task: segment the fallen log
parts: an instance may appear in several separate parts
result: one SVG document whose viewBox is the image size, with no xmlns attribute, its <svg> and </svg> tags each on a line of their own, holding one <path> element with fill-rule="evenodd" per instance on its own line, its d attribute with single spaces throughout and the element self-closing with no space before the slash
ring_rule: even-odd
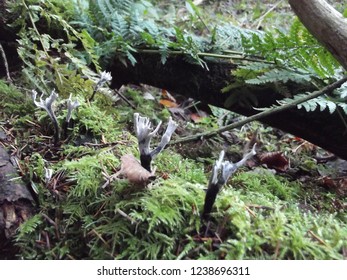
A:
<svg viewBox="0 0 347 280">
<path fill-rule="evenodd" d="M 161 63 L 160 56 L 155 54 L 136 54 L 137 64 L 126 66 L 115 59 L 108 68 L 114 78 L 111 86 L 117 88 L 126 83 L 138 84 L 142 83 L 165 89 L 172 92 L 219 107 L 247 116 L 253 115 L 259 112 L 252 107 L 243 105 L 238 102 L 231 103 L 230 100 L 237 99 L 250 94 L 257 99 L 257 108 L 269 107 L 277 103 L 277 101 L 285 97 L 279 93 L 278 85 L 247 85 L 234 89 L 227 93 L 222 93 L 221 90 L 229 84 L 235 83 L 236 79 L 232 74 L 231 70 L 236 69 L 237 65 L 230 62 L 215 60 L 206 60 L 209 70 L 204 69 L 199 65 L 189 63 L 183 56 L 170 57 L 164 65 Z M 344 159 L 347 159 L 347 133 L 344 120 L 347 116 L 337 111 L 331 114 L 328 110 L 308 112 L 294 108 L 276 114 L 265 117 L 259 121 L 302 138 L 327 150 Z M 317 90 L 311 84 L 299 84 L 290 82 L 282 85 L 292 95 Z"/>
<path fill-rule="evenodd" d="M 126 66 L 116 58 L 108 63 L 107 70 L 112 72 L 113 80 L 112 87 L 117 88 L 124 84 L 130 83 L 137 84 L 143 83 L 165 89 L 202 102 L 224 108 L 249 117 L 259 112 L 252 107 L 243 105 L 238 102 L 231 102 L 242 98 L 247 95 L 254 95 L 257 101 L 256 107 L 262 108 L 272 106 L 283 97 L 279 89 L 285 87 L 287 92 L 291 95 L 316 90 L 312 85 L 294 83 L 262 85 L 247 85 L 234 89 L 227 93 L 222 94 L 221 89 L 228 85 L 236 82 L 236 78 L 230 72 L 238 67 L 230 61 L 220 60 L 206 60 L 209 71 L 196 64 L 189 63 L 183 56 L 170 56 L 165 64 L 161 63 L 160 55 L 148 53 L 139 53 L 135 55 L 138 62 L 135 66 L 130 65 Z M 311 142 L 335 154 L 343 159 L 347 159 L 347 147 L 346 143 L 347 137 L 346 124 L 347 116 L 341 112 L 336 111 L 331 114 L 326 110 L 322 112 L 316 111 L 307 113 L 304 109 L 289 109 L 289 110 L 265 117 L 259 121 L 295 135 Z M 0 24 L 0 40 L 9 59 L 10 72 L 19 68 L 18 57 L 15 53 L 15 33 L 4 24 Z M 0 12 L 6 14 L 4 7 L 5 0 L 0 0 Z M 0 63 L 0 75 L 5 76 L 5 71 Z M 45 30 L 46 33 L 55 32 L 51 30 Z"/>
</svg>

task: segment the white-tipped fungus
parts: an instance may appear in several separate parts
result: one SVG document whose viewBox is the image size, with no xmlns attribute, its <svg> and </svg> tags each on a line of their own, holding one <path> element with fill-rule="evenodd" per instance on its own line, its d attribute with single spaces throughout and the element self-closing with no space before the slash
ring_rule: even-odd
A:
<svg viewBox="0 0 347 280">
<path fill-rule="evenodd" d="M 171 117 L 170 117 L 168 125 L 166 130 L 157 148 L 150 150 L 150 144 L 151 140 L 158 131 L 160 127 L 162 122 L 160 122 L 154 130 L 152 130 L 151 121 L 146 117 L 141 117 L 138 113 L 134 113 L 134 123 L 135 133 L 138 140 L 140 155 L 141 165 L 149 171 L 151 171 L 150 165 L 153 158 L 163 150 L 170 140 L 173 133 L 177 127 L 177 124 L 173 121 Z"/>
<path fill-rule="evenodd" d="M 238 162 L 234 163 L 227 161 L 223 161 L 224 157 L 224 151 L 221 152 L 219 158 L 214 165 L 213 168 L 205 198 L 204 208 L 201 216 L 204 220 L 208 218 L 215 200 L 218 193 L 223 186 L 228 180 L 233 173 L 240 167 L 246 163 L 246 161 L 256 154 L 255 148 L 257 147 L 255 143 L 253 147 L 249 153 L 245 154 L 243 158 Z"/>
<path fill-rule="evenodd" d="M 91 97 L 90 97 L 89 101 L 91 101 L 93 100 L 96 93 L 104 84 L 112 80 L 112 77 L 110 72 L 109 72 L 104 71 L 100 73 L 100 78 L 96 85 L 95 86 Z"/>
<path fill-rule="evenodd" d="M 71 118 L 72 112 L 73 110 L 79 106 L 80 106 L 80 104 L 77 100 L 73 101 L 72 102 L 71 95 L 70 93 L 69 99 L 67 101 L 67 109 L 68 109 L 66 118 L 66 122 L 69 123 Z"/>
<path fill-rule="evenodd" d="M 50 95 L 44 101 L 40 95 L 40 101 L 36 101 L 37 95 L 38 93 L 34 90 L 32 90 L 32 96 L 34 103 L 36 106 L 45 110 L 51 119 L 54 127 L 55 132 L 54 137 L 54 144 L 56 145 L 59 141 L 59 127 L 57 119 L 54 112 L 53 105 L 54 101 L 58 98 L 58 94 L 53 90 Z"/>
</svg>

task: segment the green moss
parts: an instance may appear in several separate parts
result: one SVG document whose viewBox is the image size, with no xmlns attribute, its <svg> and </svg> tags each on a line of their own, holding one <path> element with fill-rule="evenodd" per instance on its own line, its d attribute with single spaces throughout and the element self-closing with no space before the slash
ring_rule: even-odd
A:
<svg viewBox="0 0 347 280">
<path fill-rule="evenodd" d="M 327 192 L 312 185 L 291 181 L 266 171 L 260 167 L 249 173 L 245 168 L 237 172 L 223 188 L 218 195 L 211 214 L 211 220 L 208 226 L 201 222 L 200 217 L 211 168 L 221 149 L 225 147 L 225 139 L 219 138 L 215 141 L 205 141 L 205 145 L 184 145 L 193 159 L 188 159 L 168 147 L 154 161 L 157 177 L 148 187 L 135 191 L 126 179 L 116 179 L 105 188 L 100 188 L 106 181 L 105 175 L 115 174 L 120 168 L 122 155 L 130 153 L 138 157 L 137 139 L 133 135 L 133 110 L 121 100 L 115 104 L 110 97 L 98 92 L 93 102 L 87 102 L 92 93 L 95 85 L 95 74 L 87 65 L 87 61 L 100 59 L 96 43 L 88 38 L 87 30 L 83 39 L 78 39 L 70 29 L 70 39 L 65 42 L 42 36 L 51 57 L 46 57 L 41 49 L 37 48 L 24 24 L 20 53 L 27 64 L 25 69 L 29 85 L 36 88 L 57 87 L 60 97 L 56 110 L 60 125 L 64 123 L 66 112 L 65 99 L 72 95 L 72 99 L 78 99 L 81 105 L 72 113 L 73 127 L 64 143 L 48 152 L 55 154 L 53 158 L 44 158 L 42 152 L 50 149 L 42 136 L 47 134 L 47 113 L 42 110 L 35 110 L 35 116 L 42 127 L 28 130 L 24 124 L 31 120 L 34 110 L 32 100 L 12 86 L 0 81 L 1 112 L 6 118 L 10 115 L 18 115 L 22 118 L 17 124 L 24 133 L 17 133 L 18 141 L 18 151 L 25 153 L 21 166 L 28 172 L 27 180 L 38 194 L 38 213 L 19 228 L 16 243 L 19 247 L 19 259 L 236 259 L 343 259 L 347 244 L 347 222 L 345 213 L 332 207 L 338 199 L 336 195 Z M 245 142 L 256 129 L 260 127 L 259 138 L 263 144 L 260 149 L 272 151 L 279 149 L 291 153 L 291 147 L 286 143 L 284 148 L 271 128 L 262 128 L 259 123 L 252 123 L 236 133 L 240 143 L 227 148 L 227 155 L 239 156 L 241 143 Z M 145 100 L 142 91 L 128 87 L 123 94 L 135 105 L 137 112 L 150 118 L 154 125 L 170 117 L 170 112 L 154 100 Z M 195 130 L 216 128 L 219 116 L 205 118 L 202 123 L 186 125 Z M 60 16 L 70 17 L 72 9 L 67 10 L 55 0 L 45 12 L 50 13 L 55 10 Z M 298 160 L 294 163 L 307 171 L 312 169 L 314 162 Z M 45 166 L 55 170 L 51 182 L 46 183 L 44 179 Z M 196 160 L 197 156 L 209 155 L 205 166 Z M 90 47 L 79 50 L 76 42 Z M 53 23 L 58 26 L 64 22 L 60 19 Z M 347 199 L 341 198 L 338 202 L 345 203 Z M 46 61 L 57 61 L 49 66 Z M 159 137 L 152 140 L 154 146 Z M 30 142 L 26 139 L 40 140 Z"/>
<path fill-rule="evenodd" d="M 272 173 L 264 171 L 264 174 L 258 174 L 254 172 L 242 172 L 238 174 L 232 178 L 232 185 L 236 188 L 241 188 L 245 194 L 252 193 L 257 193 L 261 196 L 268 200 L 272 201 L 276 201 L 278 199 L 286 201 L 293 201 L 298 198 L 298 195 L 302 187 L 299 183 L 292 182 L 290 183 L 282 177 L 274 175 Z"/>
<path fill-rule="evenodd" d="M 158 167 L 157 168 L 158 173 L 162 172 L 168 174 L 168 176 L 172 178 L 183 179 L 187 182 L 202 184 L 206 184 L 207 182 L 206 176 L 204 172 L 204 168 L 202 164 L 198 163 L 193 160 L 184 158 L 180 155 L 172 151 L 166 150 L 159 155 L 154 161 L 154 165 Z"/>
<path fill-rule="evenodd" d="M 30 98 L 29 98 L 12 85 L 8 84 L 4 80 L 0 80 L 0 109 L 1 115 L 10 116 L 22 116 L 28 114 L 33 114 L 34 106 Z"/>
<path fill-rule="evenodd" d="M 75 182 L 75 186 L 70 190 L 69 195 L 73 197 L 85 198 L 88 197 L 94 197 L 98 192 L 103 183 L 103 177 L 102 172 L 107 171 L 110 167 L 117 168 L 120 162 L 118 158 L 111 153 L 107 152 L 102 152 L 92 156 L 90 155 L 83 156 L 82 158 L 76 160 L 66 161 L 62 166 L 66 173 L 68 180 Z"/>
<path fill-rule="evenodd" d="M 111 142 L 115 141 L 117 137 L 121 132 L 118 123 L 118 116 L 115 114 L 111 114 L 107 112 L 99 107 L 94 103 L 86 103 L 83 99 L 79 98 L 80 104 L 81 104 L 78 108 L 74 118 L 75 122 L 75 126 L 74 131 L 75 137 L 80 137 L 84 135 L 88 137 L 95 138 L 99 140 L 102 138 L 107 142 Z"/>
</svg>

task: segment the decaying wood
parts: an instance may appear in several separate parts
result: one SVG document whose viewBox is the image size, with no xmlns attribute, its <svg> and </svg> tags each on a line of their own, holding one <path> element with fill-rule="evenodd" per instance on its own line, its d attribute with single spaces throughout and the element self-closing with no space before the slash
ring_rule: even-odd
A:
<svg viewBox="0 0 347 280">
<path fill-rule="evenodd" d="M 108 70 L 112 72 L 113 80 L 112 86 L 116 88 L 126 83 L 146 84 L 166 89 L 171 92 L 195 99 L 207 104 L 214 105 L 247 116 L 256 115 L 259 111 L 249 106 L 244 106 L 236 101 L 233 105 L 229 102 L 231 98 L 237 99 L 251 93 L 258 99 L 255 107 L 262 108 L 278 105 L 277 100 L 284 98 L 279 92 L 278 88 L 285 87 L 291 95 L 306 92 L 312 92 L 317 89 L 309 84 L 288 83 L 280 85 L 247 85 L 235 89 L 228 93 L 220 93 L 226 85 L 235 83 L 236 77 L 232 75 L 232 70 L 238 66 L 230 62 L 214 60 L 206 60 L 209 71 L 200 66 L 187 62 L 185 58 L 178 56 L 169 58 L 164 66 L 161 62 L 160 56 L 153 54 L 139 54 L 136 56 L 138 63 L 134 66 L 128 65 L 127 67 L 117 60 L 113 61 Z M 327 150 L 342 158 L 347 160 L 347 132 L 344 122 L 341 118 L 346 116 L 336 111 L 331 115 L 328 110 L 322 111 L 307 112 L 303 109 L 292 108 L 286 111 L 265 117 L 258 121 L 280 129 L 302 138 Z"/>
<path fill-rule="evenodd" d="M 18 177 L 17 171 L 11 163 L 10 158 L 6 150 L 0 145 L 0 253 L 0 258 L 12 258 L 13 250 L 10 242 L 20 224 L 34 214 L 34 204 L 33 198 L 26 186 Z"/>
</svg>

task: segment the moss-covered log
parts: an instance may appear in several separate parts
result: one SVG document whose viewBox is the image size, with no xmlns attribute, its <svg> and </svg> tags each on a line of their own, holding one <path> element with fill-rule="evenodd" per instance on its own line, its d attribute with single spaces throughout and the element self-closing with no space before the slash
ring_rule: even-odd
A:
<svg viewBox="0 0 347 280">
<path fill-rule="evenodd" d="M 223 94 L 221 90 L 229 84 L 235 83 L 236 78 L 232 76 L 231 70 L 236 69 L 236 65 L 229 62 L 215 60 L 207 62 L 209 70 L 204 69 L 199 65 L 190 64 L 183 56 L 170 57 L 165 65 L 161 63 L 159 55 L 149 54 L 139 54 L 136 56 L 138 63 L 134 66 L 128 65 L 127 67 L 115 59 L 109 68 L 114 78 L 112 86 L 116 87 L 128 83 L 143 83 L 166 89 L 173 92 L 210 104 L 247 116 L 253 115 L 259 112 L 250 106 L 241 106 L 239 102 L 230 102 L 251 94 L 256 97 L 259 108 L 266 107 L 277 104 L 277 100 L 285 97 L 280 93 L 284 86 L 290 95 L 316 90 L 312 86 L 292 83 L 288 83 L 284 85 L 245 85 Z M 318 111 L 308 113 L 304 110 L 292 109 L 270 116 L 260 120 L 266 124 L 278 128 L 309 141 L 333 153 L 342 158 L 347 159 L 347 134 L 345 124 L 341 117 L 347 118 L 336 111 L 331 115 L 327 110 L 322 112 Z"/>
<path fill-rule="evenodd" d="M 258 111 L 248 106 L 241 106 L 239 102 L 233 102 L 250 95 L 255 96 L 258 103 L 256 107 L 268 107 L 274 104 L 283 97 L 283 87 L 287 94 L 293 95 L 316 89 L 310 85 L 304 85 L 292 83 L 257 86 L 246 85 L 236 88 L 229 92 L 222 94 L 221 89 L 228 85 L 235 83 L 236 79 L 230 72 L 238 66 L 228 61 L 211 60 L 207 62 L 210 71 L 204 69 L 199 65 L 189 63 L 186 58 L 179 56 L 170 56 L 166 64 L 162 64 L 159 55 L 147 53 L 136 54 L 138 63 L 134 66 L 129 65 L 125 67 L 119 60 L 109 61 L 108 68 L 114 78 L 112 86 L 117 87 L 127 83 L 143 83 L 159 87 L 210 104 L 220 107 L 248 116 L 258 113 Z M 260 121 L 271 126 L 276 127 L 305 139 L 347 160 L 347 133 L 345 124 L 347 117 L 336 110 L 332 115 L 327 110 L 322 112 L 318 111 L 308 113 L 304 110 L 290 109 L 290 110 L 266 117 Z M 10 71 L 17 70 L 19 66 L 15 43 L 15 32 L 7 28 L 4 21 L 7 17 L 0 19 L 0 41 L 3 45 L 9 62 Z M 3 5 L 6 1 L 0 1 L 0 14 L 6 13 Z M 0 63 L 0 75 L 5 77 L 4 64 Z M 56 34 L 54 30 L 43 30 L 43 33 Z"/>
</svg>

